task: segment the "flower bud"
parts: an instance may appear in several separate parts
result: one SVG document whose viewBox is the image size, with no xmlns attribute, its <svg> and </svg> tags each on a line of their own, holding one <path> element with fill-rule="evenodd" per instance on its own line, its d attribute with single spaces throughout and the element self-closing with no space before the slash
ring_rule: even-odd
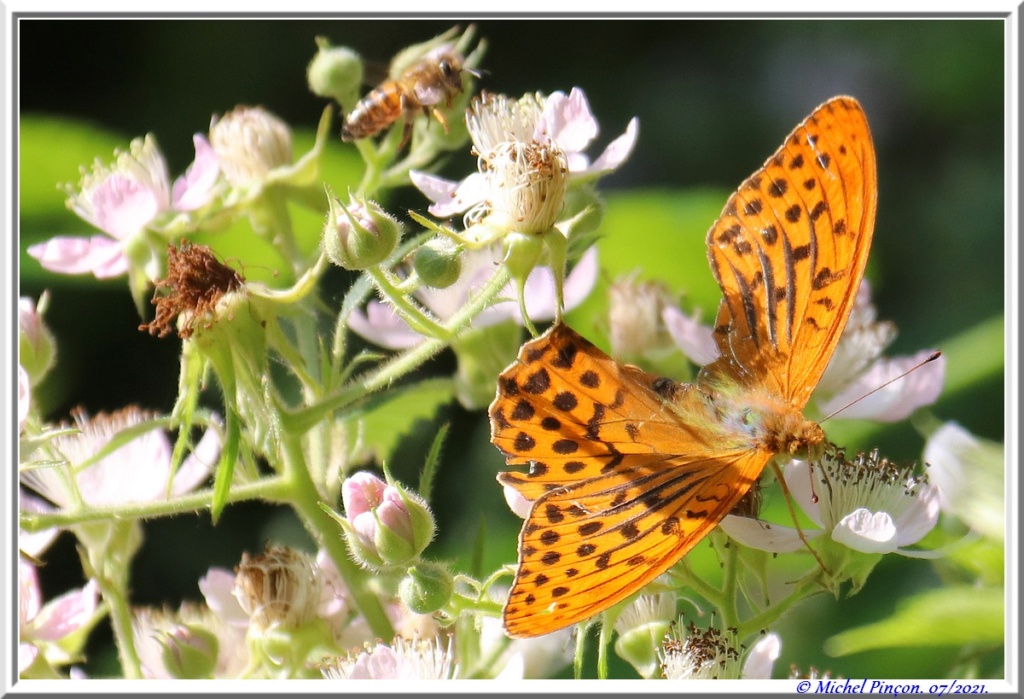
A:
<svg viewBox="0 0 1024 699">
<path fill-rule="evenodd" d="M 55 340 L 43 321 L 41 316 L 47 304 L 47 297 L 44 293 L 38 307 L 31 298 L 23 297 L 19 298 L 19 363 L 28 374 L 31 384 L 37 384 L 53 364 L 55 353 Z"/>
<path fill-rule="evenodd" d="M 164 666 L 173 678 L 182 679 L 204 679 L 211 678 L 216 667 L 219 653 L 219 642 L 217 636 L 211 631 L 200 626 L 192 624 L 183 624 L 161 634 L 158 641 L 162 647 L 162 659 Z"/>
<path fill-rule="evenodd" d="M 292 165 L 292 134 L 286 123 L 271 113 L 259 107 L 240 106 L 219 118 L 214 117 L 209 132 L 209 141 L 219 160 L 221 169 L 230 184 L 240 186 L 261 182 L 276 168 Z"/>
<path fill-rule="evenodd" d="M 417 496 L 406 491 L 388 477 L 387 483 L 367 472 L 359 472 L 342 483 L 342 497 L 345 510 L 345 518 L 329 513 L 342 527 L 354 558 L 363 564 L 374 568 L 408 565 L 422 552 L 433 537 L 435 527 L 432 515 L 424 502 Z"/>
<path fill-rule="evenodd" d="M 461 248 L 447 239 L 437 238 L 426 243 L 417 250 L 413 258 L 413 266 L 420 279 L 428 286 L 440 289 L 447 288 L 457 281 L 462 270 L 461 253 Z"/>
<path fill-rule="evenodd" d="M 244 611 L 249 614 L 252 624 L 261 629 L 277 626 L 288 628 L 296 628 L 316 618 L 323 587 L 318 568 L 309 556 L 299 551 L 286 547 L 271 547 L 259 555 L 251 557 L 245 554 L 236 569 L 234 593 Z"/>
<path fill-rule="evenodd" d="M 322 241 L 323 248 L 332 262 L 346 269 L 357 271 L 365 269 L 384 261 L 395 248 L 401 235 L 401 225 L 374 202 L 351 199 L 347 207 L 328 190 L 329 206 L 328 217 L 323 230 Z"/>
<path fill-rule="evenodd" d="M 454 590 L 454 584 L 452 576 L 447 569 L 438 564 L 424 561 L 420 561 L 409 568 L 405 576 L 399 584 L 399 597 L 410 610 L 417 614 L 430 614 L 440 609 L 450 600 Z"/>
<path fill-rule="evenodd" d="M 351 110 L 359 98 L 360 89 L 363 82 L 363 63 L 358 54 L 347 47 L 333 47 L 325 37 L 316 37 L 318 51 L 307 67 L 307 79 L 310 90 L 317 95 L 334 99 L 347 110 Z"/>
</svg>

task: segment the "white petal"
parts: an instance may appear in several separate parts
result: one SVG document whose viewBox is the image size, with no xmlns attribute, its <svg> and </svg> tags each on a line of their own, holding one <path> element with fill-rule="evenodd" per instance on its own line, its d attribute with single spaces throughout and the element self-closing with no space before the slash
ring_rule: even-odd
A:
<svg viewBox="0 0 1024 699">
<path fill-rule="evenodd" d="M 57 641 L 74 632 L 89 622 L 95 613 L 98 605 L 98 586 L 94 580 L 90 580 L 83 588 L 72 590 L 48 602 L 32 622 L 33 629 L 32 636 L 40 640 Z"/>
<path fill-rule="evenodd" d="M 524 672 L 525 666 L 522 654 L 517 653 L 511 656 L 499 674 L 495 676 L 494 680 L 520 680 L 524 679 Z"/>
<path fill-rule="evenodd" d="M 714 337 L 712 328 L 704 325 L 686 315 L 678 308 L 671 306 L 666 306 L 662 312 L 662 319 L 673 340 L 682 352 L 694 362 L 702 367 L 716 360 L 721 355 Z"/>
<path fill-rule="evenodd" d="M 806 461 L 792 460 L 783 467 L 783 475 L 786 485 L 794 499 L 803 511 L 821 528 L 822 522 L 819 505 L 814 501 L 817 494 L 814 489 L 809 471 L 809 465 Z"/>
<path fill-rule="evenodd" d="M 937 523 L 940 510 L 940 498 L 938 488 L 931 484 L 924 484 L 917 490 L 917 495 L 913 497 L 907 496 L 906 500 L 908 504 L 905 510 L 896 516 L 895 523 L 897 530 L 897 545 L 901 547 L 915 544 L 931 531 Z"/>
<path fill-rule="evenodd" d="M 727 515 L 721 522 L 722 529 L 734 540 L 744 545 L 758 550 L 776 553 L 788 553 L 800 550 L 804 545 L 796 529 L 772 524 L 753 518 L 734 515 Z M 810 540 L 821 534 L 821 530 L 804 531 L 806 539 Z"/>
<path fill-rule="evenodd" d="M 896 540 L 896 527 L 890 515 L 885 512 L 873 513 L 864 508 L 860 508 L 845 516 L 834 528 L 832 534 L 833 540 L 859 552 L 866 553 L 890 553 L 897 547 Z"/>
<path fill-rule="evenodd" d="M 937 359 L 918 368 L 909 374 L 870 395 L 866 395 L 928 358 L 932 354 L 932 350 L 923 350 L 914 355 L 878 360 L 842 391 L 820 405 L 822 413 L 829 415 L 838 410 L 843 409 L 836 417 L 846 419 L 865 419 L 883 422 L 896 422 L 904 419 L 918 408 L 935 402 L 941 392 L 944 380 L 945 359 L 942 355 Z"/>
<path fill-rule="evenodd" d="M 1002 445 L 979 439 L 954 422 L 947 422 L 929 437 L 924 452 L 924 460 L 928 465 L 929 481 L 939 489 L 941 507 L 987 536 L 1000 540 L 1005 539 L 1005 506 L 1004 502 L 1005 452 Z"/>
<path fill-rule="evenodd" d="M 781 654 L 781 640 L 777 634 L 770 633 L 759 640 L 751 650 L 744 664 L 741 679 L 771 679 L 774 663 Z"/>
</svg>

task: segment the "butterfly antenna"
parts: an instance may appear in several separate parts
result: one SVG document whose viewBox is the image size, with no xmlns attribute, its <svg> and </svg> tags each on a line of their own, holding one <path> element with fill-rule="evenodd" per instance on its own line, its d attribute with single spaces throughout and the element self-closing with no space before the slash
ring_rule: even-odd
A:
<svg viewBox="0 0 1024 699">
<path fill-rule="evenodd" d="M 819 424 L 833 417 L 864 399 L 883 389 L 893 383 L 900 380 L 912 372 L 933 361 L 937 360 L 941 355 L 941 351 L 937 350 L 928 357 L 922 361 L 893 378 L 887 381 L 828 415 L 820 420 Z"/>
<path fill-rule="evenodd" d="M 773 460 L 771 464 L 774 474 L 782 489 L 787 508 L 794 523 L 798 536 L 805 546 L 811 553 L 824 573 L 829 575 L 829 572 L 816 550 L 810 544 L 798 522 L 797 516 L 792 503 L 792 495 L 787 486 L 782 473 L 777 463 Z"/>
</svg>

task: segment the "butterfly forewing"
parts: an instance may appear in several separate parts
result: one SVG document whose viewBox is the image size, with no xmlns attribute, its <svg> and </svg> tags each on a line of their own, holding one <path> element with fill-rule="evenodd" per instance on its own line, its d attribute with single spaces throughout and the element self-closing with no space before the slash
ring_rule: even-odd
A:
<svg viewBox="0 0 1024 699">
<path fill-rule="evenodd" d="M 723 356 L 708 372 L 729 374 L 745 385 L 758 385 L 802 408 L 820 378 L 842 332 L 863 274 L 873 230 L 876 199 L 876 175 L 874 151 L 866 118 L 859 104 L 850 97 L 837 97 L 821 105 L 789 136 L 779 150 L 731 196 L 707 238 L 710 263 L 724 295 L 716 322 L 716 338 Z"/>
</svg>

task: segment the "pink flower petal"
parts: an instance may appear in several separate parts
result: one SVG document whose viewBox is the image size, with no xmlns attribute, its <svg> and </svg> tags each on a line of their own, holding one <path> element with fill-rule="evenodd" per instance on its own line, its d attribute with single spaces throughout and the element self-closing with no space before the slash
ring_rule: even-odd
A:
<svg viewBox="0 0 1024 699">
<path fill-rule="evenodd" d="M 18 658 L 19 674 L 23 673 L 35 660 L 38 656 L 40 652 L 36 646 L 30 643 L 19 643 L 18 654 Z"/>
<path fill-rule="evenodd" d="M 97 583 L 91 579 L 83 588 L 66 593 L 48 602 L 32 622 L 34 638 L 48 641 L 57 641 L 81 628 L 91 620 L 97 609 L 99 597 Z"/>
<path fill-rule="evenodd" d="M 174 183 L 172 193 L 172 207 L 178 211 L 193 211 L 205 205 L 210 200 L 220 172 L 219 161 L 212 147 L 202 134 L 195 134 L 193 140 L 196 154 L 193 162 L 187 169 L 183 176 L 177 179 Z"/>
<path fill-rule="evenodd" d="M 550 95 L 545 102 L 543 113 L 535 131 L 535 137 L 546 133 L 567 153 L 581 153 L 598 134 L 598 124 L 590 109 L 588 101 L 582 90 L 574 87 L 568 97 L 560 91 Z"/>
<path fill-rule="evenodd" d="M 159 214 L 166 206 L 166 202 L 160 200 L 158 192 L 135 179 L 114 172 L 91 192 L 91 200 L 95 218 L 93 222 L 98 228 L 118 240 L 124 240 L 137 234 Z"/>
<path fill-rule="evenodd" d="M 372 343 L 391 350 L 400 350 L 416 346 L 424 340 L 423 336 L 413 331 L 403 319 L 388 305 L 372 299 L 367 305 L 365 314 L 358 310 L 353 312 L 348 319 L 348 325 L 349 329 Z"/>
<path fill-rule="evenodd" d="M 519 517 L 525 519 L 529 516 L 533 503 L 520 494 L 520 492 L 513 487 L 508 485 L 503 485 L 503 493 L 510 510 Z"/>
<path fill-rule="evenodd" d="M 171 489 L 172 495 L 179 495 L 187 493 L 206 481 L 215 466 L 220 453 L 221 445 L 220 435 L 217 430 L 211 428 L 206 431 L 195 446 L 192 452 L 183 462 L 173 478 Z"/>
<path fill-rule="evenodd" d="M 554 318 L 556 305 L 554 275 L 550 267 L 543 266 L 534 268 L 528 277 L 524 287 L 524 297 L 528 313 L 533 321 L 549 320 Z M 564 299 L 566 310 L 574 308 L 584 301 L 596 283 L 598 271 L 596 247 L 590 247 L 566 277 L 563 288 Z M 503 306 L 506 315 L 512 317 L 522 325 L 521 316 L 517 305 Z"/>
<path fill-rule="evenodd" d="M 595 162 L 587 169 L 587 173 L 601 173 L 613 171 L 622 165 L 632 153 L 638 136 L 638 120 L 635 116 L 628 124 L 625 132 L 609 144 Z"/>
<path fill-rule="evenodd" d="M 92 273 L 98 278 L 108 278 L 121 275 L 127 272 L 128 264 L 119 243 L 105 236 L 94 236 L 90 238 L 58 236 L 47 241 L 28 247 L 28 253 L 39 261 L 42 266 L 49 271 L 66 274 Z"/>
<path fill-rule="evenodd" d="M 712 363 L 721 355 L 714 337 L 712 328 L 704 325 L 683 313 L 680 309 L 667 305 L 662 312 L 662 319 L 673 340 L 682 352 L 695 363 L 702 366 Z"/>
<path fill-rule="evenodd" d="M 413 184 L 434 203 L 428 210 L 432 215 L 441 218 L 448 218 L 464 212 L 476 204 L 484 200 L 488 192 L 488 181 L 481 173 L 473 173 L 460 182 L 454 182 L 432 175 L 417 171 L 410 171 L 410 178 Z"/>
<path fill-rule="evenodd" d="M 369 512 L 380 504 L 384 496 L 386 483 L 368 471 L 360 471 L 347 478 L 342 485 L 342 497 L 345 514 L 351 523 L 356 516 Z"/>
<path fill-rule="evenodd" d="M 30 380 L 28 374 L 20 364 L 18 366 L 18 391 L 17 406 L 19 433 L 23 430 L 29 411 L 31 399 L 31 389 Z"/>
<path fill-rule="evenodd" d="M 37 558 L 41 557 L 52 542 L 59 535 L 60 530 L 55 527 L 43 530 L 32 532 L 19 529 L 18 546 L 20 550 Z M 19 492 L 19 511 L 26 512 L 44 513 L 53 511 L 52 507 L 45 501 L 32 495 L 22 488 Z"/>
<path fill-rule="evenodd" d="M 923 350 L 914 355 L 878 360 L 841 392 L 819 406 L 824 414 L 829 415 L 837 410 L 843 409 L 836 417 L 847 419 L 866 419 L 883 422 L 896 422 L 906 418 L 917 409 L 935 402 L 941 392 L 944 381 L 945 358 L 941 356 L 936 360 L 924 365 L 907 375 L 870 395 L 866 395 L 923 361 L 932 354 L 932 350 Z"/>
<path fill-rule="evenodd" d="M 18 561 L 19 599 L 19 625 L 24 626 L 37 616 L 42 607 L 42 592 L 40 588 L 35 566 L 19 557 Z"/>
<path fill-rule="evenodd" d="M 205 599 L 207 606 L 229 626 L 240 628 L 247 628 L 251 619 L 242 607 L 233 593 L 235 585 L 235 575 L 227 570 L 215 567 L 209 569 L 206 575 L 198 581 L 198 586 Z"/>
</svg>

